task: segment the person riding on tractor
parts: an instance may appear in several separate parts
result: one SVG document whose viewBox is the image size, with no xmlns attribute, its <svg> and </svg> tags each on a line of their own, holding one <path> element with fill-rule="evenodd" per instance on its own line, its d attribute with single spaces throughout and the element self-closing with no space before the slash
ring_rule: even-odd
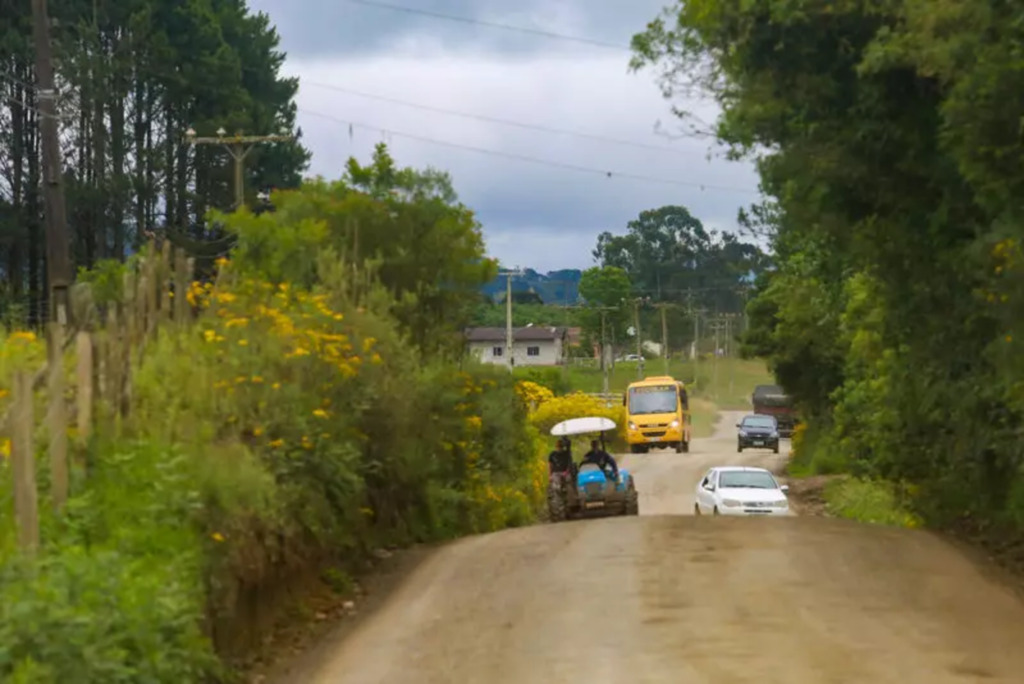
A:
<svg viewBox="0 0 1024 684">
<path fill-rule="evenodd" d="M 592 440 L 591 445 L 591 449 L 584 457 L 579 466 L 590 463 L 598 466 L 607 475 L 610 471 L 610 479 L 616 480 L 618 476 L 618 469 L 617 464 L 613 457 L 604 450 L 598 440 Z"/>
<path fill-rule="evenodd" d="M 561 438 L 557 444 L 557 448 L 548 455 L 550 473 L 571 473 L 573 470 L 573 461 L 571 451 L 571 441 L 567 438 Z"/>
</svg>

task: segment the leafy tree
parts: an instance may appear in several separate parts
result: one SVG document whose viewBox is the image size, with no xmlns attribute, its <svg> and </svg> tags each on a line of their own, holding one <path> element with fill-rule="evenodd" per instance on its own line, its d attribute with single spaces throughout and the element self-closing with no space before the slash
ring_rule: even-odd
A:
<svg viewBox="0 0 1024 684">
<path fill-rule="evenodd" d="M 683 302 L 723 312 L 739 312 L 742 308 L 742 288 L 748 278 L 765 266 L 765 257 L 755 245 L 742 242 L 732 234 L 707 231 L 701 222 L 683 206 L 666 206 L 658 209 L 645 211 L 627 225 L 627 234 L 618 236 L 606 231 L 599 236 L 594 256 L 602 265 L 619 267 L 627 272 L 636 292 L 660 302 Z"/>
<path fill-rule="evenodd" d="M 446 174 L 397 167 L 383 143 L 376 148 L 372 162 L 365 166 L 350 158 L 346 177 L 333 183 L 319 179 L 305 184 L 300 191 L 279 191 L 271 197 L 277 210 L 232 221 L 238 232 L 238 258 L 277 282 L 287 282 L 310 286 L 319 276 L 318 264 L 325 254 L 353 267 L 369 262 L 378 278 L 395 299 L 392 310 L 416 344 L 427 350 L 462 350 L 461 332 L 479 301 L 479 288 L 495 276 L 496 264 L 486 257 L 480 225 L 470 210 L 458 202 Z M 350 268 L 354 275 L 362 269 Z"/>
<path fill-rule="evenodd" d="M 203 220 L 210 208 L 227 209 L 233 205 L 233 162 L 222 148 L 183 145 L 184 132 L 191 127 L 201 134 L 212 135 L 221 125 L 230 132 L 269 133 L 295 129 L 297 80 L 279 75 L 284 59 L 276 32 L 266 15 L 251 13 L 242 0 L 213 0 L 186 4 L 164 0 L 126 0 L 122 2 L 57 2 L 50 5 L 60 99 L 61 131 L 72 254 L 76 267 L 89 268 L 102 259 L 124 260 L 151 233 L 162 235 L 200 255 L 219 256 L 230 247 L 221 230 Z M 44 310 L 46 288 L 43 245 L 38 108 L 33 59 L 30 2 L 0 3 L 0 71 L 0 245 L 0 268 L 7 302 L 30 302 L 33 316 Z M 256 146 L 246 158 L 245 184 L 249 200 L 262 187 L 295 188 L 310 157 L 300 143 Z"/>
<path fill-rule="evenodd" d="M 767 353 L 781 381 L 800 401 L 821 430 L 820 456 L 833 455 L 850 468 L 920 485 L 930 496 L 917 504 L 937 522 L 972 515 L 1024 528 L 1024 452 L 1017 436 L 1024 420 L 1023 369 L 1015 362 L 1024 283 L 1014 277 L 1023 222 L 1018 199 L 1024 182 L 1024 146 L 1019 127 L 1024 79 L 1019 60 L 1024 31 L 1024 9 L 1018 4 L 966 0 L 863 2 L 692 0 L 676 3 L 634 38 L 634 67 L 656 66 L 667 97 L 697 87 L 716 98 L 723 111 L 716 131 L 733 156 L 755 158 L 769 201 L 742 217 L 745 225 L 766 228 L 774 244 L 774 271 L 760 280 L 749 310 L 753 327 L 746 339 L 749 352 Z"/>
<path fill-rule="evenodd" d="M 587 307 L 581 313 L 582 327 L 586 338 L 595 342 L 599 345 L 608 344 L 610 349 L 614 339 L 625 340 L 628 323 L 628 302 L 632 289 L 630 279 L 625 270 L 616 266 L 592 267 L 582 273 L 579 289 Z"/>
</svg>

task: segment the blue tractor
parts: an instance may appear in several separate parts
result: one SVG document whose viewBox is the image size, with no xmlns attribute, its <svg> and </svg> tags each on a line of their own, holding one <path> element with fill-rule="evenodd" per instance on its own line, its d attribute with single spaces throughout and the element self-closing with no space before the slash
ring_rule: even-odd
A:
<svg viewBox="0 0 1024 684">
<path fill-rule="evenodd" d="M 587 463 L 569 473 L 551 473 L 548 492 L 549 521 L 556 522 L 571 519 L 617 515 L 639 515 L 638 495 L 632 475 L 625 469 L 619 468 L 616 480 L 595 464 Z M 605 448 L 605 433 L 616 428 L 615 422 L 603 417 L 585 417 L 564 421 L 552 427 L 551 434 L 563 438 L 596 433 L 600 437 L 601 449 Z"/>
</svg>

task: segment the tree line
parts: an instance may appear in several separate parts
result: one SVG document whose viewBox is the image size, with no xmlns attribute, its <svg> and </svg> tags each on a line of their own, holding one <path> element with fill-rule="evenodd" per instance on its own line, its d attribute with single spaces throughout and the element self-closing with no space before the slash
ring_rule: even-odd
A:
<svg viewBox="0 0 1024 684">
<path fill-rule="evenodd" d="M 688 347 L 694 338 L 694 317 L 706 321 L 719 314 L 741 315 L 757 276 L 770 265 L 770 257 L 755 244 L 745 241 L 733 233 L 710 230 L 684 206 L 669 205 L 643 212 L 626 224 L 624 233 L 601 232 L 591 255 L 598 264 L 584 271 L 579 282 L 579 299 L 568 306 L 534 301 L 537 294 L 513 293 L 513 325 L 571 325 L 583 328 L 585 350 L 601 344 L 603 316 L 604 340 L 617 349 L 632 344 L 630 331 L 638 314 L 643 338 L 662 341 L 661 308 L 665 308 L 670 350 Z M 497 305 L 488 300 L 479 304 L 471 317 L 475 325 L 505 325 L 504 297 Z"/>
<path fill-rule="evenodd" d="M 125 0 L 121 2 L 54 1 L 49 4 L 58 89 L 58 113 L 71 251 L 76 267 L 90 268 L 102 259 L 124 260 L 155 231 L 190 249 L 207 266 L 231 244 L 219 227 L 204 221 L 208 210 L 231 208 L 234 198 L 232 160 L 220 146 L 190 146 L 183 141 L 189 127 L 206 136 L 216 132 L 262 134 L 295 131 L 297 80 L 280 76 L 284 55 L 278 48 L 279 38 L 267 15 L 251 13 L 243 0 L 216 0 L 191 5 L 161 0 Z M 34 322 L 45 309 L 46 284 L 38 99 L 35 84 L 30 2 L 0 3 L 0 24 L 8 28 L 0 36 L 0 310 L 8 322 Z M 249 198 L 261 189 L 297 187 L 310 156 L 307 150 L 298 142 L 256 147 L 247 158 L 244 181 Z"/>
<path fill-rule="evenodd" d="M 1024 453 L 1019 436 L 1024 422 L 1021 309 L 1024 299 L 1021 258 L 1024 139 L 1020 134 L 1024 79 L 1019 54 L 1024 32 L 1024 6 L 979 0 L 790 2 L 693 0 L 675 3 L 633 40 L 635 68 L 656 67 L 668 96 L 696 87 L 714 96 L 723 110 L 716 131 L 734 155 L 756 159 L 767 200 L 748 215 L 751 221 L 771 234 L 775 267 L 761 276 L 749 310 L 752 328 L 745 340 L 750 353 L 768 356 L 779 380 L 799 402 L 808 421 L 809 465 L 816 470 L 850 472 L 905 483 L 918 510 L 939 525 L 995 523 L 1017 531 L 1024 522 Z"/>
</svg>

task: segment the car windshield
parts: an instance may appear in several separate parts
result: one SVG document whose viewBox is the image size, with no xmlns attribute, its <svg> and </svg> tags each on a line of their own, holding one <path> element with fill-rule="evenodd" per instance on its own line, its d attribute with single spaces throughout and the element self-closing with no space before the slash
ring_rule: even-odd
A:
<svg viewBox="0 0 1024 684">
<path fill-rule="evenodd" d="M 746 488 L 769 489 L 777 489 L 778 485 L 774 479 L 769 473 L 762 471 L 721 471 L 720 477 L 719 488 Z"/>
<path fill-rule="evenodd" d="M 751 416 L 743 419 L 742 424 L 743 428 L 774 428 L 776 424 L 775 420 L 771 417 L 763 416 Z"/>
<path fill-rule="evenodd" d="M 641 414 L 675 413 L 678 403 L 678 394 L 673 386 L 664 386 L 638 387 L 629 390 L 629 412 L 634 415 Z"/>
</svg>

